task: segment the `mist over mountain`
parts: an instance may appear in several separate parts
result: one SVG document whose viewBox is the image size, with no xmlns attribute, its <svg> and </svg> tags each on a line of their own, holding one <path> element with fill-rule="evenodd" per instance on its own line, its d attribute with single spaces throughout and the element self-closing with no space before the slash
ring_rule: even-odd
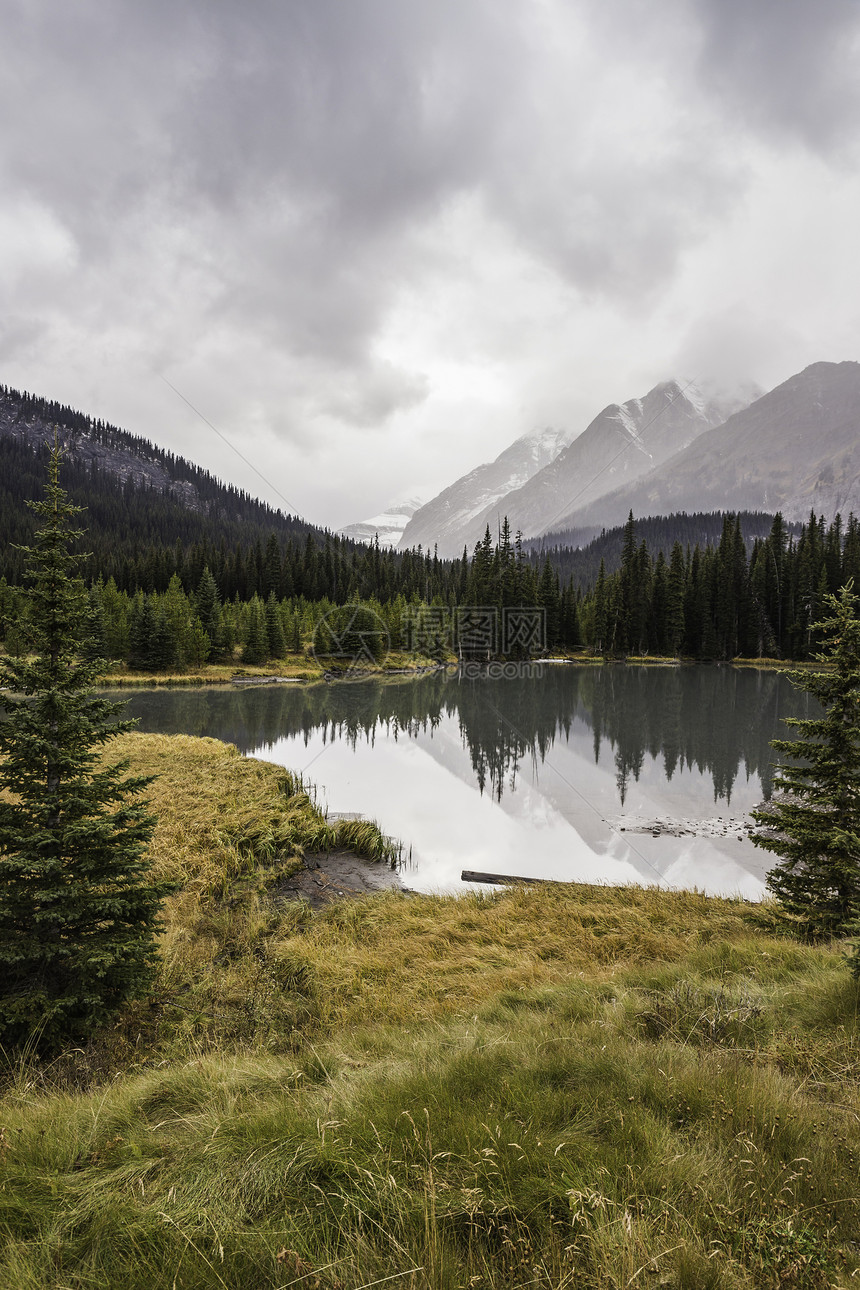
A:
<svg viewBox="0 0 860 1290">
<path fill-rule="evenodd" d="M 619 484 L 638 479 L 755 397 L 752 391 L 730 397 L 708 396 L 691 383 L 672 380 L 659 384 L 642 397 L 607 406 L 576 439 L 568 435 L 551 458 L 519 480 L 496 472 L 493 488 L 483 491 L 484 475 L 492 467 L 482 467 L 459 480 L 421 509 L 403 534 L 402 545 L 438 543 L 440 556 L 455 556 L 466 546 L 470 551 L 482 537 L 488 524 L 493 533 L 505 514 L 513 532 L 520 530 L 527 538 L 559 526 L 555 522 L 568 512 L 575 501 L 584 505 L 618 489 Z M 520 440 L 497 459 L 496 468 L 524 441 Z"/>
<path fill-rule="evenodd" d="M 371 543 L 378 539 L 380 546 L 397 547 L 407 525 L 412 517 L 424 503 L 424 498 L 412 497 L 406 500 L 390 504 L 383 512 L 366 520 L 352 523 L 338 530 L 341 535 L 358 542 Z"/>
<path fill-rule="evenodd" d="M 400 542 L 400 550 L 420 545 L 425 549 L 437 547 L 440 557 L 458 557 L 477 524 L 477 518 L 492 510 L 500 501 L 522 485 L 555 458 L 570 441 L 572 431 L 550 427 L 526 433 L 507 448 L 492 462 L 481 465 L 458 479 L 417 511 L 407 524 Z M 481 523 L 479 536 L 483 536 L 485 523 Z"/>
<path fill-rule="evenodd" d="M 543 529 L 600 528 L 623 523 L 631 509 L 636 517 L 682 511 L 737 510 L 780 512 L 788 519 L 804 519 L 812 509 L 830 520 L 837 513 L 860 512 L 860 362 L 816 362 L 705 433 L 637 480 L 598 499 L 573 496 L 563 513 L 545 521 Z"/>
</svg>

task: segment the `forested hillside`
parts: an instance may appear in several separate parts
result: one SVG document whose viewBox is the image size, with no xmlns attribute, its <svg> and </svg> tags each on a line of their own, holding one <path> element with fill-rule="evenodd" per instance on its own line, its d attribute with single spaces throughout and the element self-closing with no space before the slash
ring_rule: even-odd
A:
<svg viewBox="0 0 860 1290">
<path fill-rule="evenodd" d="M 566 530 L 523 541 L 523 549 L 532 561 L 548 557 L 564 583 L 572 576 L 575 586 L 584 590 L 595 583 L 602 561 L 606 573 L 615 572 L 620 566 L 623 554 L 625 526 L 618 525 L 595 536 L 592 530 Z M 718 544 L 726 513 L 716 511 L 650 516 L 636 520 L 638 541 L 645 541 L 654 560 L 662 553 L 667 560 L 676 541 L 685 549 Z M 771 530 L 774 514 L 742 511 L 737 516 L 748 554 L 756 541 L 766 538 Z M 795 522 L 784 524 L 785 534 L 797 538 L 803 525 Z"/>
<path fill-rule="evenodd" d="M 253 545 L 256 539 L 266 540 L 271 533 L 302 540 L 309 535 L 320 545 L 327 537 L 323 530 L 273 508 L 244 492 L 217 480 L 210 473 L 144 439 L 58 403 L 0 385 L 0 573 L 13 582 L 20 576 L 21 559 L 13 547 L 33 532 L 33 521 L 25 501 L 40 495 L 47 468 L 48 447 L 56 433 L 63 450 L 62 483 L 74 501 L 87 507 L 88 550 L 92 551 L 88 573 L 116 577 L 119 585 L 166 587 L 161 552 L 180 543 L 185 550 L 197 544 L 211 548 Z"/>
</svg>

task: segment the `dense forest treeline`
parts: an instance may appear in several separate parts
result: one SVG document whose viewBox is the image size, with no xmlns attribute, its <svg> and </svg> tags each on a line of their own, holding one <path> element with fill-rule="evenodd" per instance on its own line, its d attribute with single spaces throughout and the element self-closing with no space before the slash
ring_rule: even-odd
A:
<svg viewBox="0 0 860 1290">
<path fill-rule="evenodd" d="M 852 514 L 845 525 L 838 514 L 830 525 L 812 513 L 796 538 L 790 535 L 781 516 L 774 517 L 768 537 L 755 541 L 748 556 L 738 516 L 725 515 L 719 543 L 683 549 L 679 541 L 674 543 L 668 561 L 661 551 L 654 561 L 645 543 L 638 543 L 632 514 L 624 530 L 621 568 L 613 576 L 600 569 L 594 586 L 583 599 L 586 636 L 592 648 L 610 655 L 656 653 L 703 659 L 728 659 L 738 656 L 808 658 L 818 646 L 812 626 L 820 616 L 825 596 L 851 581 L 860 587 L 860 525 Z"/>
<path fill-rule="evenodd" d="M 582 591 L 595 584 L 602 560 L 607 572 L 613 572 L 620 566 L 624 545 L 624 525 L 594 534 L 593 530 L 573 530 L 525 540 L 523 546 L 530 559 L 542 561 L 547 555 L 564 583 L 571 578 Z M 679 512 L 666 516 L 660 515 L 637 519 L 636 530 L 639 541 L 645 541 L 654 561 L 661 551 L 668 560 L 676 541 L 685 549 L 717 544 L 721 538 L 724 516 L 722 512 Z M 770 532 L 774 517 L 772 513 L 741 511 L 736 514 L 749 554 L 756 539 L 765 539 Z M 786 522 L 785 531 L 789 536 L 798 537 L 802 526 L 797 522 Z"/>
<path fill-rule="evenodd" d="M 241 529 L 323 535 L 325 531 L 293 515 L 283 513 L 235 486 L 223 483 L 206 470 L 148 440 L 62 404 L 0 385 L 0 450 L 11 453 L 0 473 L 13 504 L 28 496 L 28 479 L 42 483 L 49 450 L 55 433 L 63 450 L 63 482 L 69 493 L 82 486 L 87 495 L 83 502 L 93 510 L 94 528 L 100 523 L 98 501 L 125 494 L 124 485 L 130 483 L 153 504 L 160 495 L 179 504 L 167 511 L 168 527 L 156 510 L 149 520 L 151 531 L 169 542 L 185 535 L 170 526 L 182 521 L 182 511 L 220 524 L 239 525 Z M 139 512 L 127 523 L 133 531 L 143 517 Z M 109 516 L 111 528 L 116 529 L 116 515 Z M 30 456 L 13 450 L 30 449 Z"/>
<path fill-rule="evenodd" d="M 226 563 L 227 551 L 252 549 L 256 541 L 265 542 L 271 534 L 301 544 L 309 537 L 316 546 L 326 541 L 325 531 L 274 509 L 238 490 L 226 488 L 200 470 L 192 489 L 176 490 L 168 483 L 153 481 L 144 473 L 128 473 L 123 480 L 99 459 L 83 460 L 73 451 L 63 455 L 61 481 L 73 502 L 86 508 L 87 548 L 86 574 L 114 579 L 123 590 L 165 590 L 172 574 L 181 569 L 194 581 L 194 554 L 189 561 L 184 552 L 204 553 L 202 563 Z M 23 574 L 23 558 L 16 547 L 29 541 L 34 531 L 34 520 L 25 502 L 42 495 L 49 450 L 45 443 L 33 447 L 24 439 L 0 434 L 0 576 L 17 583 Z M 197 469 L 173 457 L 168 463 L 182 478 Z"/>
<path fill-rule="evenodd" d="M 442 659 L 463 649 L 463 618 L 479 608 L 500 622 L 510 610 L 536 611 L 541 633 L 506 643 L 497 633 L 474 653 L 522 657 L 548 651 L 588 649 L 610 657 L 654 654 L 718 660 L 739 656 L 806 658 L 817 648 L 813 629 L 825 595 L 852 580 L 860 587 L 860 525 L 852 515 L 845 526 L 838 515 L 830 525 L 813 514 L 795 539 L 777 515 L 766 538 L 755 540 L 749 555 L 738 517 L 724 516 L 719 543 L 685 548 L 676 540 L 668 560 L 638 540 L 632 515 L 624 529 L 620 569 L 610 574 L 601 562 L 594 585 L 582 592 L 571 576 L 564 585 L 547 555 L 538 571 L 504 522 L 497 542 L 488 531 L 471 556 L 448 562 L 412 551 L 396 557 L 376 546 L 345 554 L 331 543 L 319 549 L 310 537 L 300 548 L 271 534 L 264 548 L 258 541 L 246 563 L 240 546 L 220 567 L 220 577 L 205 563 L 194 573 L 205 552 L 175 550 L 183 573 L 173 571 L 164 590 L 124 589 L 113 576 L 94 578 L 90 593 L 94 651 L 138 669 L 154 671 L 201 666 L 208 661 L 263 663 L 298 653 L 343 654 L 346 638 L 355 640 L 355 656 L 379 658 L 392 648 Z M 26 650 L 26 593 L 3 578 L 0 582 L 0 634 L 10 651 Z M 253 580 L 236 589 L 238 562 L 251 567 Z"/>
<path fill-rule="evenodd" d="M 816 648 L 811 629 L 824 596 L 851 579 L 860 587 L 860 533 L 854 515 L 827 523 L 813 514 L 803 526 L 759 514 L 655 516 L 600 535 L 584 548 L 544 547 L 511 535 L 507 520 L 459 559 L 443 560 L 420 548 L 401 552 L 355 542 L 284 515 L 145 440 L 59 405 L 0 386 L 0 636 L 11 651 L 27 648 L 23 545 L 33 536 L 33 518 L 25 502 L 41 494 L 47 465 L 47 430 L 52 424 L 66 446 L 60 479 L 73 501 L 85 507 L 84 573 L 90 584 L 95 646 L 105 656 L 148 671 L 201 665 L 207 661 L 260 663 L 303 651 L 330 652 L 350 634 L 375 658 L 391 647 L 441 658 L 464 650 L 461 609 L 478 606 L 503 616 L 516 607 L 539 611 L 540 632 L 510 637 L 495 629 L 480 651 L 485 656 L 587 648 L 610 657 L 654 654 L 706 659 L 771 656 L 804 659 Z"/>
<path fill-rule="evenodd" d="M 33 519 L 25 501 L 41 494 L 50 442 L 55 429 L 64 448 L 62 481 L 72 500 L 87 509 L 86 577 L 114 581 L 120 591 L 165 592 L 175 573 L 188 595 L 195 591 L 204 567 L 213 572 L 223 599 L 295 595 L 342 604 L 360 597 L 457 598 L 462 592 L 463 561 L 437 561 L 429 551 L 369 552 L 367 547 L 281 512 L 231 486 L 222 484 L 206 471 L 144 439 L 58 403 L 0 385 L 0 575 L 14 586 L 23 578 L 23 558 L 17 548 L 33 534 Z M 619 566 L 623 533 L 620 527 L 578 547 L 560 542 L 549 549 L 541 539 L 522 544 L 524 559 L 539 574 L 547 554 L 563 585 L 572 578 L 581 591 L 594 583 L 602 558 L 609 573 Z M 681 515 L 644 519 L 641 532 L 655 556 L 678 539 L 684 547 L 718 540 L 721 515 Z M 773 517 L 743 513 L 740 523 L 748 543 L 767 532 Z M 274 581 L 269 550 L 273 537 L 279 547 L 280 572 Z"/>
</svg>

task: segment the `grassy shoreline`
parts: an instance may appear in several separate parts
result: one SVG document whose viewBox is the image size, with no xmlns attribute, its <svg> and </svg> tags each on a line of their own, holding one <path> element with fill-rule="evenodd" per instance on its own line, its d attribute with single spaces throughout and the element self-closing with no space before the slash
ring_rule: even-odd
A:
<svg viewBox="0 0 860 1290">
<path fill-rule="evenodd" d="M 457 660 L 453 655 L 442 664 L 428 658 L 399 654 L 391 656 L 383 665 L 360 664 L 348 669 L 325 669 L 313 659 L 301 654 L 274 661 L 269 666 L 251 667 L 215 664 L 183 672 L 133 672 L 125 668 L 115 667 L 103 674 L 98 683 L 109 688 L 150 688 L 249 683 L 312 683 L 329 680 L 387 676 L 419 676 L 440 667 L 456 668 Z M 551 666 L 567 664 L 651 666 L 659 667 L 708 666 L 700 661 L 664 656 L 630 656 L 622 660 L 587 654 L 572 654 L 534 661 Z M 781 670 L 820 668 L 821 664 L 768 658 L 737 658 L 724 662 L 721 666 Z"/>
<path fill-rule="evenodd" d="M 123 665 L 114 665 L 100 677 L 100 684 L 112 688 L 136 687 L 145 688 L 226 684 L 237 682 L 253 683 L 268 680 L 284 682 L 315 682 L 336 677 L 338 670 L 326 669 L 314 658 L 303 653 L 271 661 L 265 666 L 253 666 L 233 663 L 207 664 L 199 668 L 165 673 L 157 672 L 135 672 Z M 419 675 L 438 665 L 434 661 L 420 656 L 392 652 L 382 665 L 360 663 L 349 669 L 351 676 L 368 676 L 410 674 Z"/>
<path fill-rule="evenodd" d="M 136 1003 L 91 1044 L 48 1065 L 24 1058 L 8 1066 L 0 1107 L 0 1283 L 22 1289 L 121 1287 L 133 1290 L 309 1286 L 349 1290 L 383 1279 L 416 1290 L 673 1286 L 680 1289 L 849 1286 L 860 1265 L 860 1035 L 858 991 L 842 959 L 843 945 L 803 946 L 783 935 L 770 906 L 655 889 L 552 885 L 449 898 L 388 892 L 314 911 L 284 897 L 280 880 L 308 854 L 343 844 L 390 861 L 390 845 L 376 826 L 350 820 L 327 825 L 300 779 L 210 739 L 129 734 L 113 747 L 139 772 L 159 775 L 149 792 L 160 821 L 152 846 L 153 868 L 183 885 L 166 905 L 160 977 L 151 999 Z"/>
</svg>

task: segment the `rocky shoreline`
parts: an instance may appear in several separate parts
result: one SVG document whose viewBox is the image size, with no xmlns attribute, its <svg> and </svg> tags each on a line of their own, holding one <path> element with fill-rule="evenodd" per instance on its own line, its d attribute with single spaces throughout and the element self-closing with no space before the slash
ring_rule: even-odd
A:
<svg viewBox="0 0 860 1290">
<path fill-rule="evenodd" d="M 629 815 L 623 815 L 609 821 L 612 827 L 621 832 L 650 835 L 655 837 L 664 835 L 675 837 L 694 836 L 714 838 L 735 837 L 740 841 L 753 838 L 754 826 L 746 817 L 734 817 L 718 816 L 703 818 L 676 818 L 663 816 L 654 818 Z"/>
</svg>

